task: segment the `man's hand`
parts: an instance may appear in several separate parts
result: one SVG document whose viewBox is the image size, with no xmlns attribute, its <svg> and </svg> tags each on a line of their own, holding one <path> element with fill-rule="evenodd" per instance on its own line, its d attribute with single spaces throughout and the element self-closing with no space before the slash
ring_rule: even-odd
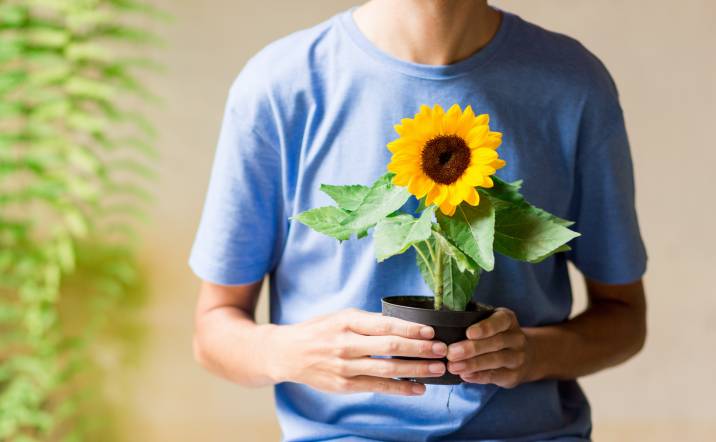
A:
<svg viewBox="0 0 716 442">
<path fill-rule="evenodd" d="M 467 332 L 468 339 L 451 345 L 448 351 L 448 370 L 461 376 L 465 381 L 482 384 L 491 383 L 507 388 L 542 379 L 574 379 L 623 362 L 638 352 L 644 344 L 646 333 L 646 306 L 644 290 L 641 280 L 625 284 L 604 284 L 587 278 L 586 283 L 589 303 L 587 309 L 575 317 L 558 324 L 529 327 L 520 327 L 514 313 L 508 309 L 500 308 L 490 317 L 470 327 Z"/>
<path fill-rule="evenodd" d="M 378 358 L 370 356 L 401 356 L 427 358 L 443 358 L 447 353 L 447 347 L 444 343 L 431 340 L 435 333 L 431 327 L 356 309 L 349 309 L 296 324 L 275 327 L 269 336 L 267 362 L 267 367 L 274 382 L 294 382 L 306 384 L 320 390 L 339 393 L 362 392 L 375 392 L 402 395 L 419 395 L 424 393 L 425 385 L 391 378 L 400 377 L 436 377 L 445 373 L 445 364 L 441 361 L 424 361 Z"/>
<path fill-rule="evenodd" d="M 452 373 L 459 375 L 466 382 L 482 384 L 494 384 L 506 388 L 512 388 L 528 380 L 531 366 L 534 356 L 534 351 L 527 336 L 521 328 L 513 311 L 505 308 L 498 308 L 491 316 L 469 327 L 466 333 L 468 339 L 448 346 L 448 370 Z"/>
</svg>

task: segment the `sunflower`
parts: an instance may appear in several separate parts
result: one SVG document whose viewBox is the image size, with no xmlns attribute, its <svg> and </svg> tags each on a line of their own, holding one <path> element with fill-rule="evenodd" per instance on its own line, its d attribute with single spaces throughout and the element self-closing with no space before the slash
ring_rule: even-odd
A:
<svg viewBox="0 0 716 442">
<path fill-rule="evenodd" d="M 489 188 L 494 185 L 490 176 L 505 165 L 505 161 L 499 158 L 496 150 L 502 142 L 502 133 L 489 130 L 489 118 L 487 114 L 475 115 L 469 104 L 463 112 L 456 103 L 446 113 L 438 103 L 431 108 L 423 103 L 414 118 L 405 118 L 393 128 L 401 136 L 386 145 L 393 155 L 387 169 L 395 174 L 392 180 L 393 184 L 407 187 L 410 193 L 419 199 L 425 197 L 425 206 L 436 204 L 444 215 L 453 216 L 457 206 L 464 201 L 473 206 L 478 205 L 480 198 L 475 186 Z"/>
</svg>

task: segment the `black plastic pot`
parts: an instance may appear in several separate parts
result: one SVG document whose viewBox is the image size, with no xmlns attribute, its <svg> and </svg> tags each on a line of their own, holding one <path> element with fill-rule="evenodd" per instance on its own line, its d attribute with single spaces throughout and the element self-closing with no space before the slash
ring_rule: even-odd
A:
<svg viewBox="0 0 716 442">
<path fill-rule="evenodd" d="M 435 340 L 441 341 L 448 345 L 466 339 L 466 331 L 469 326 L 490 316 L 494 311 L 494 307 L 470 301 L 465 311 L 434 310 L 434 298 L 426 296 L 393 296 L 382 298 L 382 315 L 393 317 L 431 326 L 435 329 Z M 446 371 L 441 377 L 416 378 L 405 378 L 409 380 L 425 384 L 453 385 L 463 382 L 460 377 Z M 406 358 L 401 359 L 423 360 L 424 358 Z M 442 359 L 447 365 L 447 358 Z"/>
</svg>

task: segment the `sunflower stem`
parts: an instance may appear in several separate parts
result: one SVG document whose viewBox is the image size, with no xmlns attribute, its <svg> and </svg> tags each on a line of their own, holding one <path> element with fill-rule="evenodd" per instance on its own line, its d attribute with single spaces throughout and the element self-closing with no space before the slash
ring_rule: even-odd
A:
<svg viewBox="0 0 716 442">
<path fill-rule="evenodd" d="M 423 242 L 425 243 L 427 247 L 431 258 L 433 263 L 435 262 L 436 255 L 435 257 L 435 255 L 431 243 L 430 245 L 430 241 L 427 240 Z M 426 262 L 427 264 L 427 261 Z"/>
<path fill-rule="evenodd" d="M 434 286 L 435 290 L 434 297 L 434 309 L 437 311 L 441 310 L 443 303 L 443 275 L 442 256 L 442 252 L 440 248 L 436 247 L 435 255 L 434 260 L 434 268 L 433 272 L 434 276 Z"/>
<path fill-rule="evenodd" d="M 415 245 L 413 247 L 416 251 L 425 264 L 425 265 L 429 272 L 431 279 L 433 282 L 433 287 L 435 287 L 435 277 L 432 266 L 431 267 L 431 262 L 420 249 L 420 248 Z M 429 246 L 427 247 L 431 247 L 427 241 L 423 241 Z M 431 257 L 432 255 L 432 250 L 431 252 Z"/>
</svg>

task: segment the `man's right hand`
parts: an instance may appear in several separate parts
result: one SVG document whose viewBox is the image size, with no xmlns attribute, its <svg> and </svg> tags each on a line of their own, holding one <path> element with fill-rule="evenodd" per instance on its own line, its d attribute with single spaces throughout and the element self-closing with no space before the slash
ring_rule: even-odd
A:
<svg viewBox="0 0 716 442">
<path fill-rule="evenodd" d="M 361 392 L 375 392 L 402 395 L 422 395 L 426 389 L 424 385 L 408 381 L 393 379 L 399 377 L 437 377 L 445 373 L 445 364 L 441 361 L 424 361 L 397 359 L 375 358 L 370 356 L 401 356 L 439 359 L 446 356 L 447 348 L 444 343 L 432 340 L 435 331 L 431 327 L 399 319 L 354 309 L 348 309 L 297 324 L 276 326 L 269 335 L 266 345 L 268 369 L 274 382 L 291 382 L 302 383 L 323 391 L 342 393 Z"/>
</svg>

